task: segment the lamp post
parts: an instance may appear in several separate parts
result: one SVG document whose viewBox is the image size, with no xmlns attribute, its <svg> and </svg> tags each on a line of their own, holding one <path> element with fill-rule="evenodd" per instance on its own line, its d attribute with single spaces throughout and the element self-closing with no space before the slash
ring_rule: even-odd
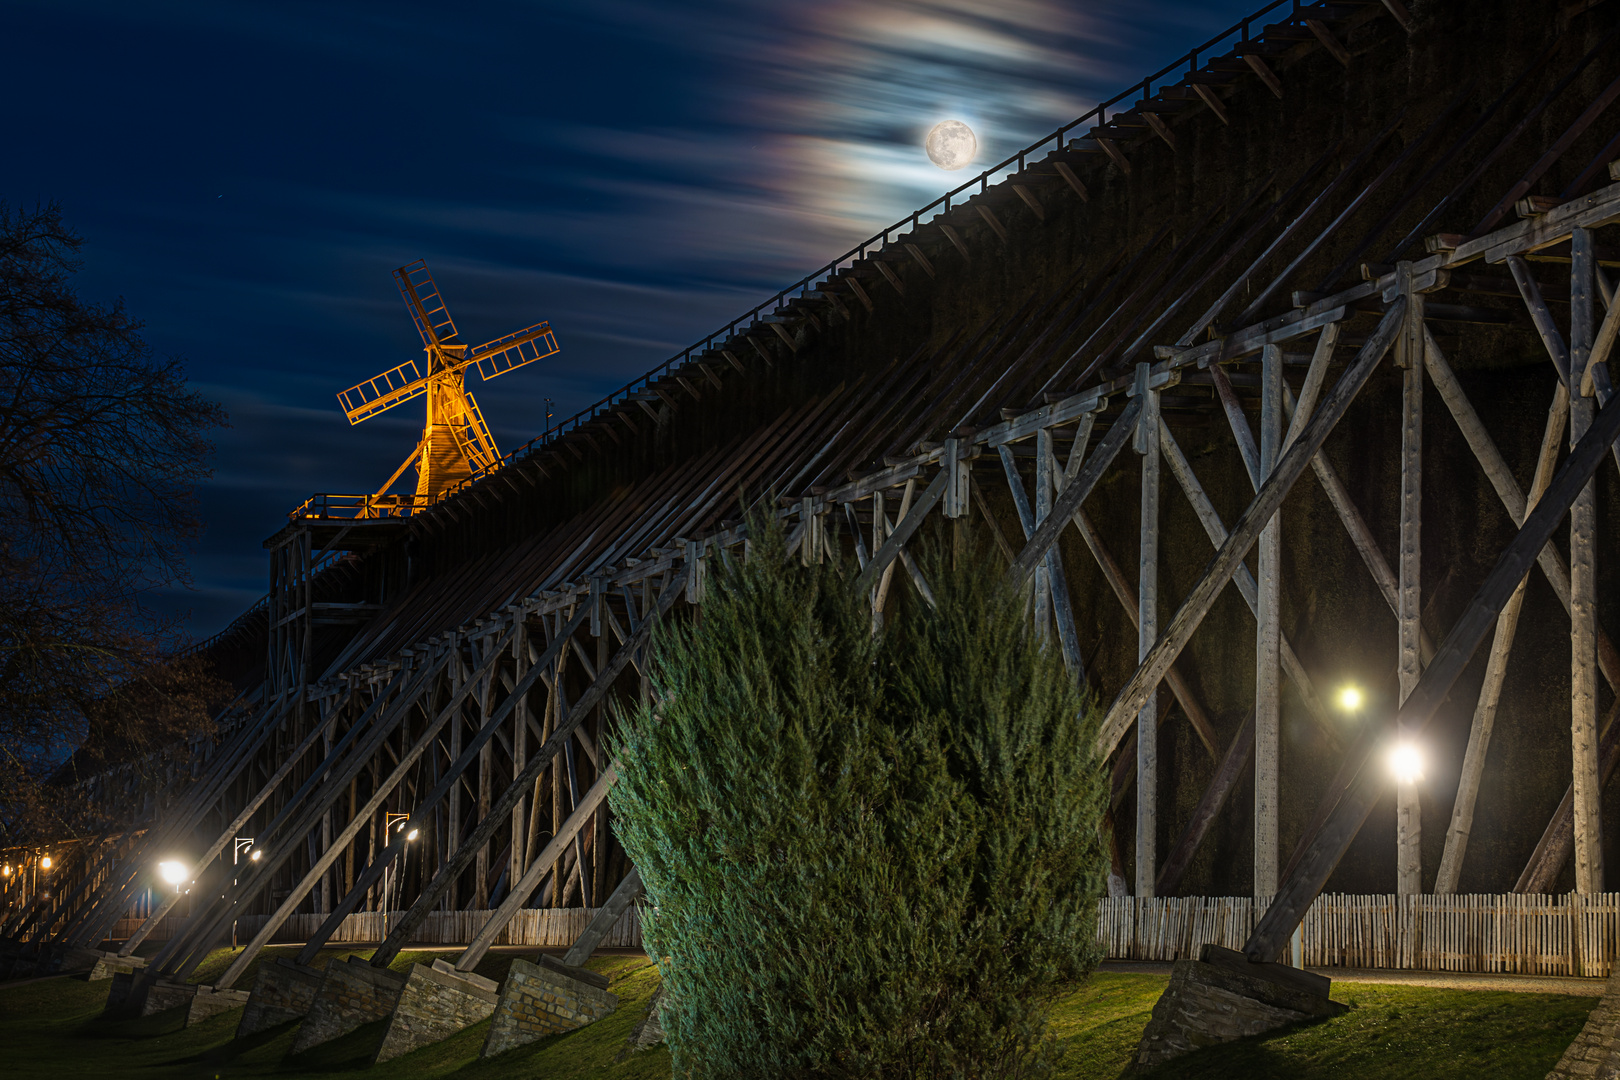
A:
<svg viewBox="0 0 1620 1080">
<path fill-rule="evenodd" d="M 238 865 L 243 852 L 247 850 L 249 860 L 255 862 L 260 858 L 260 852 L 253 848 L 255 837 L 233 837 L 233 866 Z M 233 916 L 232 927 L 232 948 L 237 948 L 237 920 Z M 233 876 L 233 886 L 236 880 Z"/>
<path fill-rule="evenodd" d="M 394 875 L 391 863 L 384 869 L 383 889 L 381 905 L 382 909 L 382 932 L 385 940 L 387 936 L 388 924 L 388 913 Z M 411 816 L 409 812 L 385 812 L 384 842 L 393 833 L 404 829 Z M 403 889 L 404 854 L 402 852 L 399 882 Z M 413 829 L 407 836 L 407 841 L 416 839 L 417 830 Z"/>
</svg>

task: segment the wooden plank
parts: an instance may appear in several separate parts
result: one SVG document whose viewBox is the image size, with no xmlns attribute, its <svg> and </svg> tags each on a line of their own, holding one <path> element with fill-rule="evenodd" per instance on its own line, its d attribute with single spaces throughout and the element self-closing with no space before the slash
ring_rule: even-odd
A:
<svg viewBox="0 0 1620 1080">
<path fill-rule="evenodd" d="M 1142 403 L 1136 422 L 1136 447 L 1141 457 L 1139 535 L 1138 614 L 1138 658 L 1140 662 L 1152 648 L 1158 632 L 1158 601 L 1160 474 L 1158 426 L 1160 414 L 1158 392 L 1148 388 L 1151 365 L 1145 362 L 1136 365 L 1136 400 Z M 1137 896 L 1152 896 L 1157 877 L 1157 812 L 1158 686 L 1149 686 L 1137 714 L 1137 805 L 1135 839 L 1135 891 Z"/>
<path fill-rule="evenodd" d="M 1279 863 L 1280 775 L 1280 626 L 1281 533 L 1280 513 L 1274 513 L 1261 531 L 1258 547 L 1256 625 L 1256 664 L 1254 714 L 1254 813 L 1253 894 L 1257 899 L 1271 896 L 1276 890 Z M 1283 356 L 1277 345 L 1263 349 L 1260 434 L 1256 490 L 1271 478 L 1281 447 L 1283 435 L 1282 376 Z"/>
<path fill-rule="evenodd" d="M 1596 625 L 1597 589 L 1595 555 L 1596 501 L 1595 486 L 1589 479 L 1570 508 L 1571 659 L 1573 808 L 1576 891 L 1586 897 L 1603 891 L 1604 875 L 1601 835 L 1601 781 L 1599 777 Z M 1581 228 L 1572 233 L 1570 340 L 1566 388 L 1569 394 L 1571 446 L 1577 445 L 1592 424 L 1594 399 L 1578 393 L 1578 381 L 1585 372 L 1594 337 L 1593 283 L 1596 262 L 1591 231 Z M 1620 94 L 1620 81 L 1610 89 Z"/>
<path fill-rule="evenodd" d="M 1170 663 L 1178 656 L 1241 561 L 1310 460 L 1316 454 L 1394 340 L 1405 310 L 1404 300 L 1398 297 L 1373 334 L 1307 425 L 1294 445 L 1282 456 L 1271 478 L 1263 485 L 1147 657 L 1116 697 L 1098 735 L 1099 752 L 1109 752 L 1124 728 L 1127 718 L 1139 709 L 1149 689 L 1161 680 Z"/>
<path fill-rule="evenodd" d="M 859 591 L 869 590 L 884 575 L 901 549 L 913 536 L 925 517 L 943 497 L 951 471 L 943 468 L 904 514 L 899 523 L 874 554 L 864 570 L 858 576 L 854 587 Z"/>
<path fill-rule="evenodd" d="M 1402 411 L 1400 459 L 1397 619 L 1397 671 L 1400 702 L 1404 702 L 1421 677 L 1421 549 L 1423 373 L 1423 294 L 1415 290 L 1411 262 L 1403 262 L 1398 269 L 1401 292 L 1407 303 L 1406 316 L 1395 347 L 1395 363 L 1402 373 Z M 1396 843 L 1397 895 L 1416 895 L 1422 892 L 1421 841 L 1421 811 L 1416 777 L 1397 784 Z M 1398 740 L 1410 737 L 1407 731 L 1397 731 Z"/>
</svg>

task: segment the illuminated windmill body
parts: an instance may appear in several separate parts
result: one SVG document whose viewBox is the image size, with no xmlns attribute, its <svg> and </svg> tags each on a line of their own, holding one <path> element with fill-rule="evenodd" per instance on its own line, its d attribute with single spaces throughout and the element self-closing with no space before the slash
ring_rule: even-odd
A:
<svg viewBox="0 0 1620 1080">
<path fill-rule="evenodd" d="M 417 470 L 414 506 L 430 504 L 459 482 L 497 468 L 501 457 L 473 395 L 465 388 L 467 370 L 475 367 L 485 381 L 560 351 L 547 322 L 472 348 L 458 341 L 456 327 L 423 260 L 393 271 L 397 284 L 424 343 L 425 364 L 413 359 L 337 395 L 351 426 L 417 397 L 426 399 L 426 422 L 418 445 L 368 503 L 364 517 L 388 512 L 390 501 L 385 494 L 412 465 Z"/>
</svg>

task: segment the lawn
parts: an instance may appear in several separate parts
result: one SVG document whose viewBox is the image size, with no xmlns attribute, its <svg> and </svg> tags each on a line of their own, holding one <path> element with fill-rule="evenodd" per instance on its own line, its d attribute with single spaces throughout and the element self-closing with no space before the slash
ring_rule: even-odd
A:
<svg viewBox="0 0 1620 1080">
<path fill-rule="evenodd" d="M 670 1076 L 669 1056 L 663 1048 L 622 1056 L 626 1041 L 657 984 L 657 973 L 643 956 L 613 956 L 594 959 L 589 966 L 607 975 L 622 1004 L 617 1013 L 596 1025 L 523 1048 L 486 1062 L 479 1059 L 487 1021 L 440 1043 L 368 1070 L 365 1065 L 381 1036 L 379 1023 L 289 1060 L 294 1024 L 237 1043 L 232 1037 L 241 1012 L 233 1011 L 186 1030 L 178 1012 L 119 1022 L 99 1019 L 108 983 L 87 983 L 80 977 L 52 979 L 0 991 L 0 1074 L 16 1080 L 129 1077 L 198 1080 L 279 1076 L 381 1079 L 412 1077 L 488 1080 L 542 1076 L 548 1079 L 665 1080 Z M 1541 1078 L 1551 1069 L 1596 1002 L 1591 998 L 1348 983 L 1335 985 L 1333 996 L 1351 1006 L 1349 1013 L 1323 1023 L 1203 1051 L 1152 1074 L 1153 1078 L 1350 1078 Z M 1064 1080 L 1112 1080 L 1123 1075 L 1166 975 L 1101 973 L 1058 1004 L 1052 1016 L 1053 1029 L 1066 1047 L 1057 1075 Z M 510 954 L 489 955 L 479 972 L 497 978 L 504 975 Z M 423 956 L 406 953 L 396 962 L 401 968 Z M 321 959 L 348 955 L 335 949 Z"/>
</svg>

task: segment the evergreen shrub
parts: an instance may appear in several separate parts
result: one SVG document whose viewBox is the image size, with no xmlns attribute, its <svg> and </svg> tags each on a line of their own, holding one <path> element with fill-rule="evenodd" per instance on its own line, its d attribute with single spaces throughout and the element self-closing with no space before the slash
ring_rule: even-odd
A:
<svg viewBox="0 0 1620 1080">
<path fill-rule="evenodd" d="M 1000 569 L 983 563 L 954 570 L 942 556 L 923 558 L 938 607 L 911 601 L 880 635 L 846 568 L 790 563 L 779 526 L 755 520 L 750 558 L 716 567 L 698 618 L 665 625 L 654 638 L 655 703 L 621 718 L 618 783 L 611 795 L 616 830 L 647 884 L 642 934 L 659 961 L 668 993 L 663 1019 L 677 1074 L 707 1080 L 826 1077 L 1001 1077 L 1045 1072 L 1053 1043 L 1044 1033 L 1047 1003 L 1095 967 L 1095 905 L 1106 875 L 1099 830 L 1107 785 L 1093 749 L 1098 714 L 1070 684 L 1055 647 L 1042 647 L 1027 628 L 1022 598 L 999 585 Z"/>
</svg>

